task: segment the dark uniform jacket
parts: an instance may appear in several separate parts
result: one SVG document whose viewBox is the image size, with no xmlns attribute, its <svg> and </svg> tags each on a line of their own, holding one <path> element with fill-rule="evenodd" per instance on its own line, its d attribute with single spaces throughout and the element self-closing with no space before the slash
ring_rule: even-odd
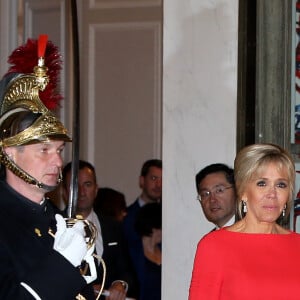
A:
<svg viewBox="0 0 300 300">
<path fill-rule="evenodd" d="M 83 278 L 75 267 L 59 253 L 53 249 L 54 238 L 47 232 L 51 227 L 54 233 L 56 229 L 55 211 L 52 205 L 46 199 L 42 205 L 35 203 L 24 197 L 15 191 L 3 181 L 0 181 L 0 300 L 8 300 L 36 299 L 20 284 L 23 282 L 32 288 L 39 296 L 43 300 L 74 300 L 76 296 L 86 284 Z"/>
</svg>

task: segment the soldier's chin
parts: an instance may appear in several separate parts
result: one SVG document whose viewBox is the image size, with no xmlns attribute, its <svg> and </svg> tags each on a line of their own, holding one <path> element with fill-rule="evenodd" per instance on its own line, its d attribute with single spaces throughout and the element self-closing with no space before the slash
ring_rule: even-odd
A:
<svg viewBox="0 0 300 300">
<path fill-rule="evenodd" d="M 61 182 L 60 178 L 55 177 L 50 180 L 46 180 L 46 181 L 39 183 L 41 184 L 41 188 L 48 192 L 51 191 L 55 190 L 60 183 Z"/>
<path fill-rule="evenodd" d="M 46 184 L 47 183 L 40 182 L 38 185 L 38 187 L 42 189 L 46 192 L 50 192 L 54 191 L 57 187 L 59 183 L 60 182 L 54 183 L 56 184 L 52 183 Z"/>
</svg>

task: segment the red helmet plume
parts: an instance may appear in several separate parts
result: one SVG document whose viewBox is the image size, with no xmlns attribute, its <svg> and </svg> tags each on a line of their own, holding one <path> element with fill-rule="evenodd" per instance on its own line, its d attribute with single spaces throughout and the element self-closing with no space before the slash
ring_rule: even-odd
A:
<svg viewBox="0 0 300 300">
<path fill-rule="evenodd" d="M 14 73 L 18 73 L 27 74 L 33 73 L 34 67 L 37 66 L 40 57 L 43 56 L 44 60 L 44 64 L 48 69 L 47 74 L 49 78 L 49 82 L 44 90 L 39 92 L 39 96 L 41 100 L 48 109 L 53 110 L 59 105 L 60 101 L 63 97 L 59 94 L 58 89 L 59 77 L 62 63 L 61 56 L 58 51 L 58 47 L 54 45 L 51 41 L 47 41 L 47 37 L 48 36 L 44 35 L 40 37 L 39 41 L 34 39 L 28 39 L 26 44 L 23 45 L 14 50 L 8 59 L 8 63 L 12 65 L 11 66 L 6 74 Z"/>
</svg>

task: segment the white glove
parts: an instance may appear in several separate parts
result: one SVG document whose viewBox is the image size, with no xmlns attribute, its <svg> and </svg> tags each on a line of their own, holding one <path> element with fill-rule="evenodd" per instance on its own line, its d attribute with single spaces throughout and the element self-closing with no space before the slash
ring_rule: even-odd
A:
<svg viewBox="0 0 300 300">
<path fill-rule="evenodd" d="M 57 223 L 57 231 L 55 235 L 53 248 L 66 258 L 71 264 L 75 267 L 79 266 L 87 254 L 87 245 L 85 240 L 85 236 L 84 223 L 81 221 L 77 221 L 72 228 L 67 228 L 66 223 L 64 219 L 61 215 L 57 214 L 55 216 Z"/>
<path fill-rule="evenodd" d="M 93 256 L 94 250 L 95 252 L 95 243 L 88 251 L 84 259 L 89 266 L 90 271 L 90 275 L 83 275 L 83 277 L 86 281 L 88 284 L 97 279 L 97 273 L 96 269 L 95 260 Z"/>
</svg>

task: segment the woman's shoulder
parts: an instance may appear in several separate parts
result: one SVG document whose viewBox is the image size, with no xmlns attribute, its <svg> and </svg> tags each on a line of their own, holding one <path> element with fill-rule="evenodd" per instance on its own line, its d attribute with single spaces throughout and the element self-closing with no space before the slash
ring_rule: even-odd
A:
<svg viewBox="0 0 300 300">
<path fill-rule="evenodd" d="M 219 255 L 220 249 L 222 249 L 222 256 L 232 249 L 236 243 L 238 243 L 239 239 L 237 238 L 224 228 L 222 228 L 208 233 L 202 237 L 198 243 L 197 248 L 197 252 L 200 253 L 209 253 L 209 255 Z"/>
<path fill-rule="evenodd" d="M 213 231 L 210 232 L 204 235 L 200 241 L 200 242 L 211 243 L 215 243 L 221 241 L 225 239 L 230 239 L 231 235 L 232 236 L 228 230 L 225 229 L 227 228 L 220 228 L 220 229 Z"/>
</svg>

